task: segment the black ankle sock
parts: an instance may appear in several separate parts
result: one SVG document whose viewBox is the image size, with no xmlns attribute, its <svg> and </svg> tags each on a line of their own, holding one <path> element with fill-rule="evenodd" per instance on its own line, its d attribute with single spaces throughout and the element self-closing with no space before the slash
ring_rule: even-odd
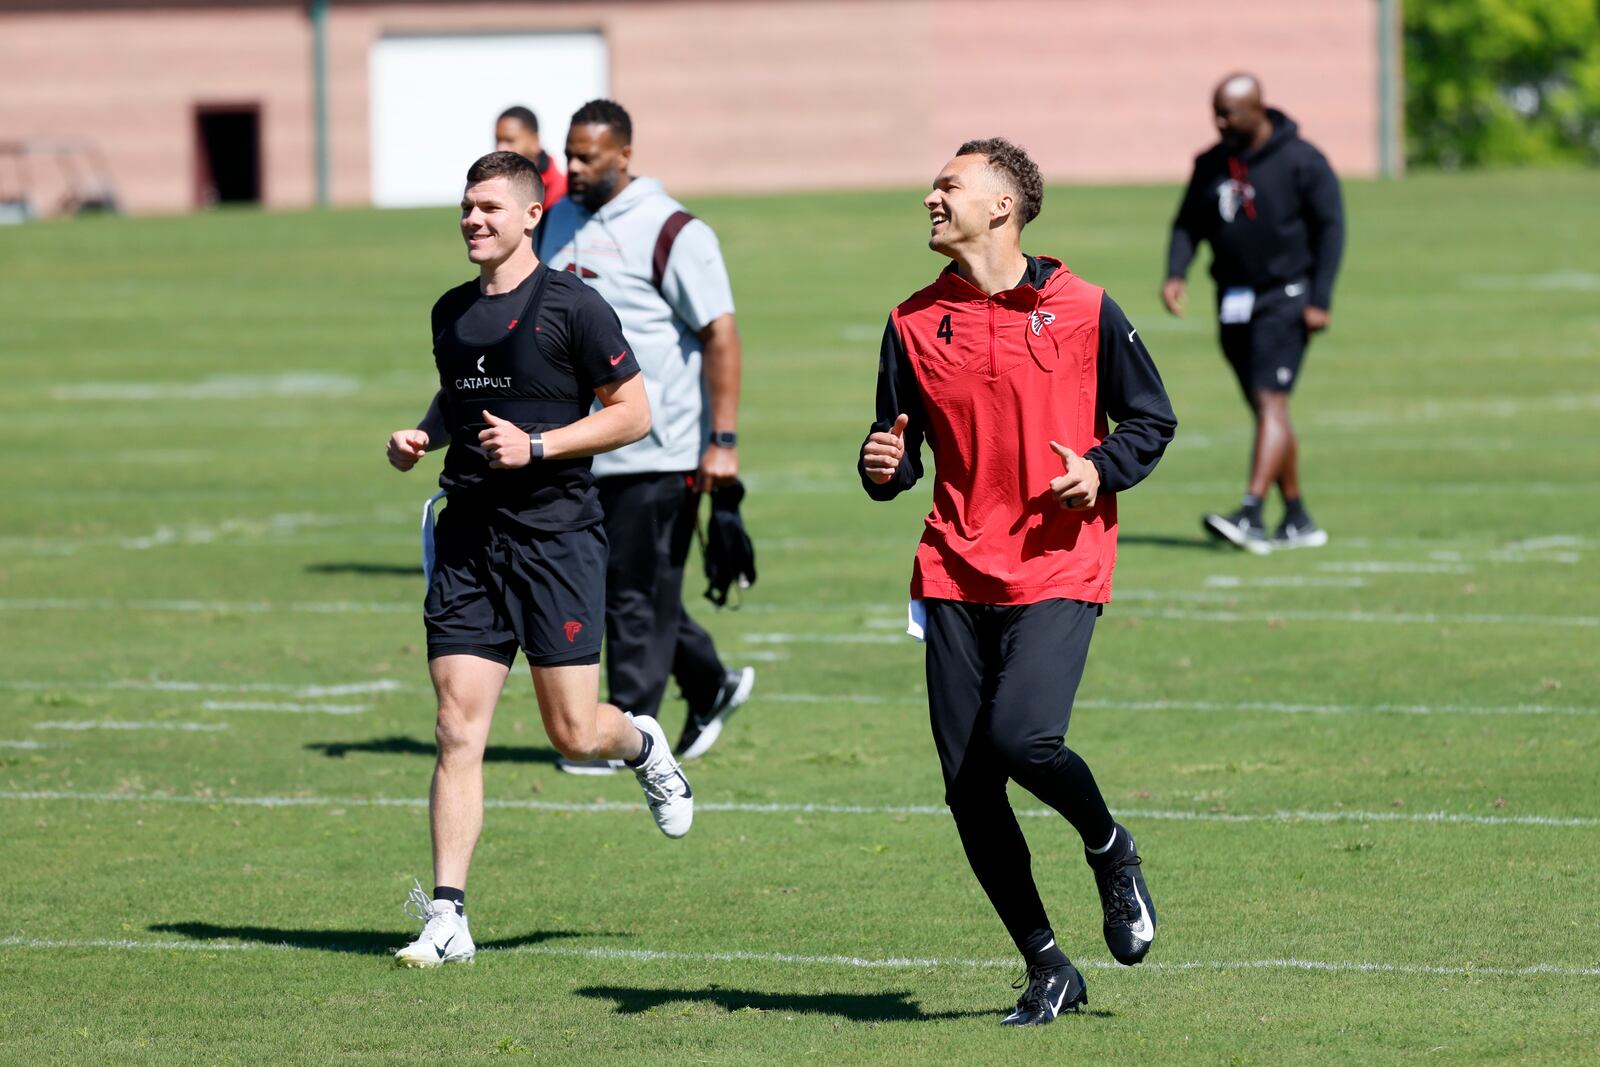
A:
<svg viewBox="0 0 1600 1067">
<path fill-rule="evenodd" d="M 1309 517 L 1301 497 L 1297 497 L 1292 499 L 1284 498 L 1285 512 L 1285 520 L 1301 524 Z"/>
<path fill-rule="evenodd" d="M 1242 513 L 1257 525 L 1261 525 L 1262 498 L 1247 494 L 1242 498 L 1241 507 Z"/>
<path fill-rule="evenodd" d="M 1040 948 L 1029 947 L 1023 954 L 1028 968 L 1052 969 L 1067 965 L 1070 961 L 1056 943 L 1052 931 L 1045 930 L 1039 938 Z"/>
<path fill-rule="evenodd" d="M 446 886 L 436 886 L 433 891 L 433 899 L 450 900 L 454 905 L 458 915 L 465 916 L 465 897 L 464 890 Z"/>
<path fill-rule="evenodd" d="M 638 730 L 641 738 L 641 750 L 638 756 L 634 759 L 624 761 L 629 768 L 636 768 L 642 766 L 651 753 L 653 746 L 653 739 L 646 731 Z"/>
</svg>

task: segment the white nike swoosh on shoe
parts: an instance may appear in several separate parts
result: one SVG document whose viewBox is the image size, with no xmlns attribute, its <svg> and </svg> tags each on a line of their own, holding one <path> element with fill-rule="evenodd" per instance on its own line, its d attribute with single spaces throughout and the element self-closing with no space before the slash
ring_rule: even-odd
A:
<svg viewBox="0 0 1600 1067">
<path fill-rule="evenodd" d="M 1134 937 L 1146 942 L 1152 942 L 1154 935 L 1154 926 L 1149 916 L 1148 910 L 1143 896 L 1138 893 L 1136 889 L 1134 894 L 1140 909 L 1140 920 L 1130 928 Z"/>
<path fill-rule="evenodd" d="M 1059 1015 L 1060 1010 L 1070 983 L 1063 983 L 1061 992 L 1053 1006 L 1051 1013 L 1053 1018 Z"/>
</svg>

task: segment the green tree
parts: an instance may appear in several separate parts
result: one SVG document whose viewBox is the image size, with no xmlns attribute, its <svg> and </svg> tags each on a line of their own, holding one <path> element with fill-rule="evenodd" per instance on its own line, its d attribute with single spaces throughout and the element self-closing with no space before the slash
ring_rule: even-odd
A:
<svg viewBox="0 0 1600 1067">
<path fill-rule="evenodd" d="M 1404 0 L 1407 156 L 1415 164 L 1454 167 L 1500 164 L 1600 163 L 1600 0 Z"/>
</svg>

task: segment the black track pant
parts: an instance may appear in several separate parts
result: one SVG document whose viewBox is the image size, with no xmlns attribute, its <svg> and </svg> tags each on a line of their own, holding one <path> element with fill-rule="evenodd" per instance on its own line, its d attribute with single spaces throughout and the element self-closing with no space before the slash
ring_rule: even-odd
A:
<svg viewBox="0 0 1600 1067">
<path fill-rule="evenodd" d="M 681 602 L 685 563 L 694 534 L 697 500 L 685 473 L 618 475 L 597 479 L 609 549 L 606 577 L 606 668 L 610 703 L 637 715 L 657 716 L 669 678 L 675 678 L 692 708 L 711 703 L 726 673 L 709 634 L 689 617 Z"/>
<path fill-rule="evenodd" d="M 1014 780 L 1073 824 L 1086 846 L 1098 849 L 1110 839 L 1115 825 L 1087 764 L 1063 744 L 1074 698 L 1084 667 L 1099 606 L 1078 601 L 1056 599 L 1027 605 L 985 605 L 943 600 L 927 600 L 926 674 L 932 727 L 944 775 L 947 799 L 971 867 L 1020 951 L 1031 963 L 1055 940 L 1032 874 L 1029 849 L 1007 796 L 1007 780 Z"/>
</svg>

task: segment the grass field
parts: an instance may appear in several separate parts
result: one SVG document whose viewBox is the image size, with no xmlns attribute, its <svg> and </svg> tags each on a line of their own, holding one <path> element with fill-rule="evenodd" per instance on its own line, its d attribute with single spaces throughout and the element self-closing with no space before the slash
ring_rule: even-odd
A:
<svg viewBox="0 0 1600 1067">
<path fill-rule="evenodd" d="M 491 804 L 471 883 L 475 967 L 398 972 L 384 954 L 416 929 L 399 910 L 413 875 L 429 878 L 425 798 L 432 753 L 415 526 L 437 464 L 403 478 L 381 460 L 386 433 L 417 418 L 433 387 L 425 314 L 438 291 L 468 276 L 450 210 L 105 220 L 0 229 L 0 293 L 8 456 L 0 477 L 0 837 L 4 843 L 0 1060 L 7 1062 L 376 1062 L 517 1059 L 548 1063 L 1523 1063 L 1591 1061 L 1600 1029 L 1600 431 L 1600 178 L 1562 173 L 1419 178 L 1347 187 L 1352 236 L 1329 335 L 1314 345 L 1297 401 L 1307 499 L 1333 544 L 1258 560 L 1205 545 L 1197 516 L 1237 500 L 1250 431 L 1205 314 L 1211 287 L 1197 271 L 1190 319 L 1165 318 L 1154 299 L 1175 189 L 1052 189 L 1028 240 L 1118 296 L 1160 362 L 1182 425 L 1156 475 L 1123 499 L 1118 599 L 1102 620 L 1070 736 L 1139 840 L 1163 927 L 1147 965 L 1117 969 L 1101 943 L 1094 887 L 1069 828 L 1055 818 L 1024 819 L 1056 930 L 1088 979 L 1091 1011 L 1039 1031 L 1001 1032 L 1014 951 L 960 856 L 927 731 L 919 647 L 897 633 L 925 492 L 874 506 L 854 478 L 885 311 L 936 271 L 916 193 L 710 200 L 692 206 L 719 229 L 735 283 L 747 360 L 743 450 L 761 578 L 740 613 L 699 611 L 732 662 L 758 666 L 757 694 L 692 777 L 700 807 L 693 834 L 669 843 L 639 809 L 632 777 L 576 780 L 557 774 L 520 669 L 499 714 L 486 776 Z"/>
</svg>

